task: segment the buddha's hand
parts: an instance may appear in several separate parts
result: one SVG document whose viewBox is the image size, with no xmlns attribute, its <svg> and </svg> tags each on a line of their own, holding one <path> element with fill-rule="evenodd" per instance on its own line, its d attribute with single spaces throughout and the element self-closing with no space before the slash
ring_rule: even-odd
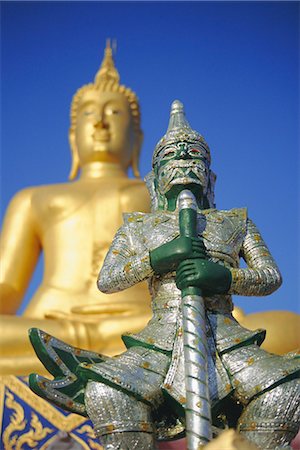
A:
<svg viewBox="0 0 300 450">
<path fill-rule="evenodd" d="M 187 259 L 200 258 L 205 258 L 206 254 L 203 241 L 197 238 L 192 238 L 181 236 L 151 251 L 150 252 L 150 262 L 153 269 L 156 274 L 164 274 L 175 270 L 181 262 Z"/>
<path fill-rule="evenodd" d="M 178 288 L 182 290 L 188 287 L 197 287 L 201 289 L 202 295 L 207 296 L 218 294 L 223 294 L 227 293 L 231 285 L 232 277 L 230 270 L 220 264 L 204 259 L 191 259 L 181 262 L 176 273 L 176 283 Z"/>
</svg>

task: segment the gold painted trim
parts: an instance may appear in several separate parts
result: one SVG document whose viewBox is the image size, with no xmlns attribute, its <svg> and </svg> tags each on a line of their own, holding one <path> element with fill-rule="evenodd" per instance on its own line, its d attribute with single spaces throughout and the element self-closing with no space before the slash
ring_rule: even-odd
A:
<svg viewBox="0 0 300 450">
<path fill-rule="evenodd" d="M 44 417 L 57 428 L 64 431 L 69 432 L 87 421 L 87 418 L 72 413 L 67 416 L 65 416 L 54 407 L 50 403 L 34 394 L 28 387 L 15 376 L 11 375 L 1 376 L 0 381 L 1 388 L 0 395 L 0 405 L 3 412 L 3 406 L 5 390 L 5 386 L 18 396 L 22 400 L 27 403 L 30 407 L 34 409 L 43 417 Z M 2 413 L 1 415 L 1 426 L 2 424 Z"/>
<path fill-rule="evenodd" d="M 3 381 L 2 382 L 3 378 L 4 377 L 0 376 L 0 435 L 2 431 L 3 417 L 4 405 L 5 391 L 5 387 Z"/>
</svg>

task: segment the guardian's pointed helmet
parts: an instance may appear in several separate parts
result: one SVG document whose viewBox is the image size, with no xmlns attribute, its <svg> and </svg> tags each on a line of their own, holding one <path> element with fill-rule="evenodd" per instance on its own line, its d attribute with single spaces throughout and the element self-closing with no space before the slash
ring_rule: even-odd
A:
<svg viewBox="0 0 300 450">
<path fill-rule="evenodd" d="M 214 197 L 214 187 L 216 176 L 210 168 L 211 159 L 209 147 L 204 138 L 201 134 L 191 128 L 186 118 L 183 105 L 179 100 L 175 100 L 171 106 L 170 118 L 168 127 L 165 135 L 160 139 L 155 148 L 152 161 L 153 171 L 145 178 L 151 197 L 153 210 L 162 209 L 166 206 L 166 198 L 162 191 L 160 192 L 156 169 L 159 163 L 162 151 L 167 146 L 183 142 L 197 144 L 197 149 L 200 150 L 202 158 L 205 160 L 207 169 L 207 177 L 203 193 L 206 199 L 206 205 L 211 208 L 215 208 Z"/>
<path fill-rule="evenodd" d="M 178 100 L 174 100 L 171 106 L 170 118 L 168 128 L 165 135 L 160 139 L 155 148 L 153 156 L 153 167 L 155 166 L 157 158 L 161 150 L 167 145 L 178 142 L 184 142 L 197 143 L 201 148 L 204 157 L 209 165 L 210 165 L 211 160 L 209 147 L 202 135 L 196 131 L 192 129 L 187 120 L 185 115 L 183 103 Z"/>
</svg>

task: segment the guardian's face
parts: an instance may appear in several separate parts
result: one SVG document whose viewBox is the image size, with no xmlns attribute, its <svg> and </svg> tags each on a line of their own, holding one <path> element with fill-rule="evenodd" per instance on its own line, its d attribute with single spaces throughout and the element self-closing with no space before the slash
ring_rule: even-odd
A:
<svg viewBox="0 0 300 450">
<path fill-rule="evenodd" d="M 120 93 L 108 92 L 100 92 L 94 89 L 84 93 L 78 106 L 78 112 L 74 139 L 81 165 L 95 161 L 114 162 L 116 163 L 121 162 L 122 166 L 127 167 L 133 149 L 135 136 L 132 118 L 129 104 L 125 96 Z"/>
<path fill-rule="evenodd" d="M 205 153 L 200 143 L 184 142 L 175 142 L 173 143 L 169 143 L 160 150 L 155 156 L 153 163 L 156 176 L 158 183 L 159 189 L 162 194 L 166 194 L 174 185 L 180 185 L 195 184 L 200 185 L 205 193 L 207 187 L 209 174 L 209 163 L 205 157 Z"/>
</svg>

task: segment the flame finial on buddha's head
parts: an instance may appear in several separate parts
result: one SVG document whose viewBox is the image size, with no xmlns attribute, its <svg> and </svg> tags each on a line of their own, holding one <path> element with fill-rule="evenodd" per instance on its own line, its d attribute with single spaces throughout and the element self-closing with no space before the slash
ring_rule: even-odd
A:
<svg viewBox="0 0 300 450">
<path fill-rule="evenodd" d="M 132 151 L 132 160 L 130 165 L 132 166 L 133 174 L 137 177 L 139 177 L 139 171 L 138 167 L 140 150 L 143 138 L 143 134 L 140 123 L 141 119 L 140 109 L 138 99 L 135 93 L 129 88 L 119 83 L 120 77 L 119 73 L 115 66 L 113 56 L 113 50 L 110 43 L 110 39 L 107 39 L 103 60 L 99 69 L 95 76 L 94 83 L 90 83 L 83 86 L 77 91 L 73 97 L 71 106 L 70 117 L 71 121 L 70 132 L 75 132 L 79 105 L 82 97 L 87 91 L 94 90 L 100 93 L 105 92 L 120 93 L 127 99 L 129 106 L 135 132 L 137 136 L 136 142 L 138 143 Z M 74 179 L 77 175 L 79 168 L 78 158 L 71 144 L 72 160 L 72 165 L 69 177 L 70 180 Z"/>
<path fill-rule="evenodd" d="M 94 83 L 97 88 L 101 90 L 101 86 L 107 83 L 115 84 L 113 83 L 119 84 L 120 77 L 118 72 L 115 66 L 113 58 L 113 51 L 111 46 L 110 39 L 107 39 L 106 46 L 104 53 L 104 57 L 102 62 L 100 68 L 95 77 Z"/>
</svg>

